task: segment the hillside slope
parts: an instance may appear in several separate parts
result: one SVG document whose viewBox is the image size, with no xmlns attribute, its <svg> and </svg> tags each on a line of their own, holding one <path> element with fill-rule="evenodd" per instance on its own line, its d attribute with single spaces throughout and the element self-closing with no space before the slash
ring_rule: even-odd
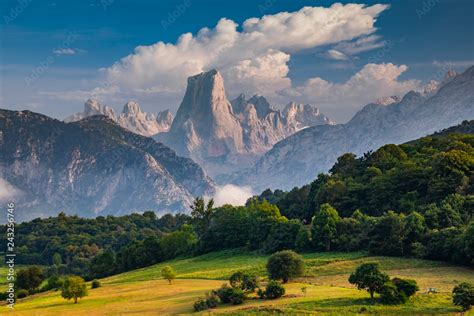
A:
<svg viewBox="0 0 474 316">
<path fill-rule="evenodd" d="M 0 110 L 0 177 L 21 192 L 17 197 L 17 220 L 24 220 L 56 214 L 61 211 L 86 217 L 111 214 L 122 214 L 138 211 L 152 210 L 159 213 L 183 211 L 187 210 L 194 196 L 212 194 L 214 187 L 212 182 L 200 167 L 190 159 L 177 156 L 171 149 L 149 138 L 129 132 L 104 116 L 93 116 L 74 123 L 66 123 L 35 113 L 27 111 L 18 112 L 14 111 Z"/>
<path fill-rule="evenodd" d="M 460 312 L 460 308 L 453 305 L 450 298 L 453 285 L 458 281 L 474 282 L 474 273 L 471 269 L 443 264 L 438 262 L 410 259 L 368 256 L 364 253 L 312 253 L 304 255 L 307 269 L 304 277 L 285 285 L 287 294 L 282 298 L 275 300 L 248 300 L 242 305 L 235 305 L 224 304 L 212 310 L 213 314 L 235 314 L 240 315 L 274 313 L 332 315 L 356 315 L 364 307 L 368 313 L 425 314 L 447 315 Z M 32 315 L 41 311 L 41 315 L 73 314 L 78 315 L 98 315 L 120 313 L 158 314 L 163 315 L 194 314 L 193 303 L 207 292 L 219 287 L 231 273 L 240 270 L 255 273 L 261 277 L 265 276 L 264 266 L 268 256 L 236 251 L 226 251 L 204 255 L 199 257 L 174 260 L 150 267 L 133 271 L 103 279 L 101 288 L 90 290 L 89 295 L 75 304 L 60 297 L 60 293 L 53 291 L 32 296 L 18 302 L 12 315 Z M 347 282 L 348 275 L 362 262 L 379 262 L 381 269 L 390 275 L 417 279 L 421 291 L 406 304 L 397 306 L 385 306 L 369 301 L 367 292 L 358 290 Z M 160 277 L 160 270 L 165 265 L 170 265 L 178 272 L 178 278 L 170 285 Z M 440 293 L 432 295 L 425 294 L 427 287 L 436 287 Z M 306 296 L 301 293 L 301 287 L 306 287 Z M 0 306 L 0 313 L 4 310 L 6 306 Z"/>
</svg>

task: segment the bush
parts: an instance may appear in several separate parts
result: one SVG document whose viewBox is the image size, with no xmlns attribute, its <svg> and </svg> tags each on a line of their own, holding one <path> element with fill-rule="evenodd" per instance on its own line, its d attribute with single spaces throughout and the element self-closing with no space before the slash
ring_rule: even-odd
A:
<svg viewBox="0 0 474 316">
<path fill-rule="evenodd" d="M 0 292 L 0 301 L 5 301 L 8 297 L 9 293 L 5 291 L 6 292 Z"/>
<path fill-rule="evenodd" d="M 233 287 L 230 297 L 229 296 L 230 302 L 231 304 L 236 305 L 242 304 L 245 300 L 246 299 L 246 295 L 244 291 L 240 289 L 234 288 Z"/>
<path fill-rule="evenodd" d="M 199 298 L 194 304 L 194 310 L 197 311 L 202 311 L 208 309 L 207 303 L 205 299 L 201 298 Z"/>
<path fill-rule="evenodd" d="M 208 308 L 215 308 L 217 307 L 219 302 L 219 298 L 214 291 L 213 292 L 207 293 L 206 294 L 206 304 Z"/>
<path fill-rule="evenodd" d="M 57 290 L 61 288 L 63 284 L 64 280 L 57 275 L 54 275 L 48 278 L 46 283 L 42 288 L 41 290 L 44 291 L 53 290 Z"/>
<path fill-rule="evenodd" d="M 265 292 L 265 297 L 269 299 L 274 299 L 282 297 L 285 293 L 285 289 L 283 285 L 279 282 L 274 280 L 272 280 L 267 284 Z"/>
<path fill-rule="evenodd" d="M 94 279 L 91 284 L 91 289 L 95 289 L 101 287 L 101 284 L 99 280 L 95 279 Z"/>
<path fill-rule="evenodd" d="M 253 293 L 259 285 L 257 277 L 252 275 L 246 274 L 240 271 L 233 273 L 229 280 L 230 283 L 233 288 L 238 288 L 242 290 L 247 293 Z"/>
<path fill-rule="evenodd" d="M 407 301 L 407 297 L 404 292 L 399 291 L 396 286 L 393 282 L 389 281 L 384 284 L 380 289 L 380 299 L 381 303 L 389 305 L 393 305 L 405 303 Z"/>
<path fill-rule="evenodd" d="M 219 289 L 215 291 L 216 294 L 219 298 L 222 303 L 230 303 L 230 298 L 233 292 L 233 288 L 229 287 L 227 284 L 223 284 Z"/>
<path fill-rule="evenodd" d="M 403 292 L 406 296 L 408 298 L 415 294 L 419 289 L 419 288 L 416 281 L 412 279 L 407 279 L 396 278 L 392 279 L 392 281 L 395 286 L 396 286 L 398 291 Z"/>
<path fill-rule="evenodd" d="M 474 306 L 474 287 L 473 285 L 469 283 L 464 282 L 455 286 L 452 293 L 453 295 L 453 303 L 458 306 L 462 306 L 464 312 L 470 309 L 473 304 Z"/>
<path fill-rule="evenodd" d="M 270 256 L 267 263 L 267 269 L 270 279 L 277 280 L 283 280 L 283 284 L 284 283 L 288 282 L 289 278 L 299 277 L 299 276 L 303 275 L 305 268 L 304 265 L 303 257 L 293 251 L 288 250 L 278 252 Z"/>
<path fill-rule="evenodd" d="M 28 291 L 24 289 L 21 289 L 16 292 L 16 296 L 18 299 L 27 297 L 28 295 Z"/>
</svg>

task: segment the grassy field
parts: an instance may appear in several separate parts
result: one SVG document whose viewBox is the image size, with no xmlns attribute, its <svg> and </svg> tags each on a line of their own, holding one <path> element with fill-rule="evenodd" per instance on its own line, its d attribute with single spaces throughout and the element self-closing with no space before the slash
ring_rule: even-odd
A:
<svg viewBox="0 0 474 316">
<path fill-rule="evenodd" d="M 321 315 L 348 315 L 361 313 L 396 314 L 412 315 L 433 314 L 460 315 L 460 309 L 452 304 L 450 292 L 455 284 L 461 281 L 474 282 L 474 270 L 431 261 L 383 257 L 370 257 L 361 251 L 352 253 L 313 253 L 304 255 L 307 267 L 305 276 L 286 285 L 287 294 L 283 298 L 276 300 L 260 300 L 253 298 L 238 306 L 224 305 L 202 314 L 254 315 L 277 314 L 302 315 L 316 314 Z M 23 315 L 119 315 L 132 314 L 153 315 L 188 314 L 193 313 L 193 302 L 207 292 L 220 286 L 229 275 L 238 270 L 248 271 L 264 277 L 267 256 L 237 251 L 225 251 L 187 259 L 178 259 L 146 268 L 132 271 L 101 280 L 103 287 L 89 291 L 89 295 L 77 304 L 62 299 L 59 292 L 50 292 L 32 296 L 18 302 L 14 312 L 7 312 L 6 306 L 0 306 L 0 314 Z M 398 306 L 385 306 L 369 301 L 367 292 L 357 290 L 347 282 L 348 275 L 358 264 L 369 262 L 379 262 L 383 270 L 393 276 L 407 277 L 417 279 L 421 291 L 406 304 Z M 178 272 L 178 278 L 170 285 L 160 278 L 160 270 L 165 265 L 170 265 Z M 436 287 L 440 293 L 436 294 L 425 294 L 427 287 Z M 307 287 L 306 296 L 302 294 L 301 287 Z"/>
</svg>

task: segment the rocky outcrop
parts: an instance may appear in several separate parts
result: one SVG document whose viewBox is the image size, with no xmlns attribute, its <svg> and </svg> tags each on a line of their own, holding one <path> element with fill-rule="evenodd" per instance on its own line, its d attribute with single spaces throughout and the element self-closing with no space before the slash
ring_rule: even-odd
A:
<svg viewBox="0 0 474 316">
<path fill-rule="evenodd" d="M 308 105 L 291 104 L 287 106 L 283 112 L 274 109 L 264 97 L 256 95 L 248 99 L 242 94 L 232 101 L 227 100 L 222 77 L 218 71 L 212 70 L 188 78 L 188 84 L 185 94 L 169 132 L 160 134 L 155 137 L 175 150 L 180 154 L 191 157 L 205 168 L 213 178 L 225 179 L 228 174 L 240 169 L 245 165 L 251 163 L 268 150 L 276 143 L 304 127 L 331 123 L 329 119 L 319 112 L 318 108 Z"/>
<path fill-rule="evenodd" d="M 159 214 L 187 211 L 195 196 L 212 195 L 214 191 L 214 184 L 200 167 L 190 159 L 178 156 L 174 151 L 150 138 L 133 133 L 121 127 L 111 119 L 102 115 L 91 116 L 76 122 L 66 123 L 33 112 L 0 110 L 0 178 L 22 193 L 17 199 L 17 210 L 18 220 L 23 220 L 54 215 L 61 211 L 82 216 L 92 216 L 112 214 L 122 214 L 152 210 Z M 128 104 L 127 112 L 136 114 L 139 109 L 133 104 Z"/>
<path fill-rule="evenodd" d="M 326 125 L 310 127 L 300 131 L 279 142 L 250 168 L 240 173 L 236 178 L 235 183 L 249 185 L 258 190 L 269 188 L 290 189 L 295 186 L 305 184 L 315 179 L 318 173 L 327 172 L 341 154 L 351 152 L 360 155 L 370 150 L 374 150 L 387 143 L 393 143 L 397 144 L 428 135 L 440 130 L 474 118 L 474 66 L 459 75 L 449 72 L 443 82 L 435 89 L 429 89 L 430 93 L 410 91 L 401 99 L 390 97 L 383 101 L 367 105 L 356 114 L 348 123 L 339 125 Z"/>
<path fill-rule="evenodd" d="M 293 132 L 309 126 L 324 125 L 328 124 L 332 125 L 333 123 L 330 119 L 320 112 L 320 111 L 317 107 L 307 104 L 300 104 L 293 102 L 288 103 L 283 110 L 283 116 L 287 125 L 287 129 Z"/>
<path fill-rule="evenodd" d="M 142 112 L 138 103 L 130 101 L 126 103 L 121 114 L 117 116 L 111 107 L 101 105 L 98 101 L 90 99 L 85 103 L 83 112 L 80 112 L 65 118 L 64 122 L 74 122 L 95 115 L 104 115 L 116 122 L 121 126 L 137 134 L 145 136 L 152 136 L 162 132 L 167 132 L 169 129 L 173 120 L 173 117 L 169 109 L 158 113 L 156 117 L 152 114 Z"/>
</svg>

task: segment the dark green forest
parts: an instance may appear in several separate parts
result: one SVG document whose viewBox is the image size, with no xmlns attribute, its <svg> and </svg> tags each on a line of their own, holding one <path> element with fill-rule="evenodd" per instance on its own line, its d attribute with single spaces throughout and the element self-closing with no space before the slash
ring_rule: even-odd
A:
<svg viewBox="0 0 474 316">
<path fill-rule="evenodd" d="M 157 218 L 153 212 L 116 217 L 111 216 L 86 219 L 61 213 L 56 217 L 37 219 L 17 225 L 17 263 L 47 265 L 46 274 L 78 274 L 91 279 L 150 265 L 176 257 L 234 248 L 245 248 L 251 251 L 270 253 L 286 249 L 294 249 L 300 251 L 346 251 L 365 250 L 374 255 L 403 256 L 439 260 L 474 266 L 474 135 L 474 120 L 427 137 L 401 145 L 386 145 L 359 158 L 350 153 L 342 155 L 327 174 L 319 174 L 312 183 L 288 191 L 267 190 L 249 200 L 245 206 L 230 206 L 214 207 L 213 202 L 197 198 L 191 208 L 190 215 L 167 215 Z"/>
</svg>

